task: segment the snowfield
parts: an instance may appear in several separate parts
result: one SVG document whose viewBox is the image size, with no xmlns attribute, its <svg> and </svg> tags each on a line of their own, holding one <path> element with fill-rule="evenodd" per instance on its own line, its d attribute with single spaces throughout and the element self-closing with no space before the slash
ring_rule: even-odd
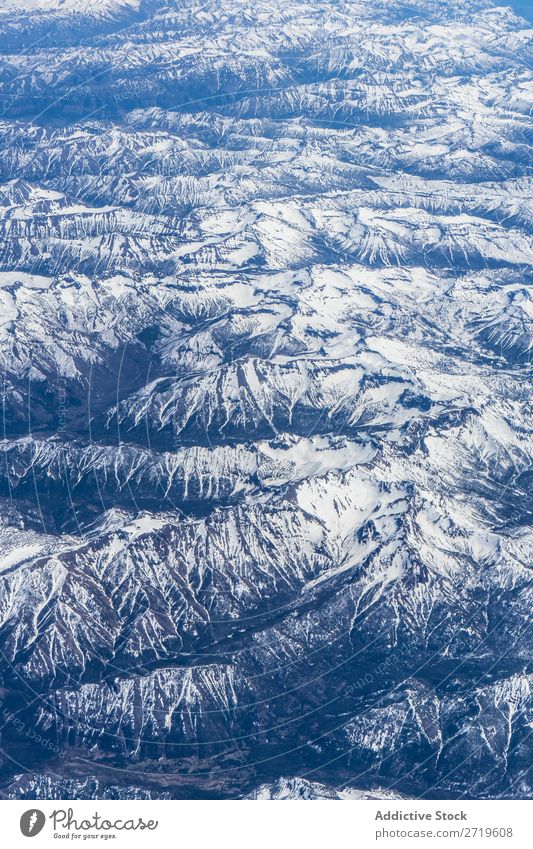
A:
<svg viewBox="0 0 533 849">
<path fill-rule="evenodd" d="M 2 419 L 0 454 L 0 796 L 20 799 L 145 798 L 284 799 L 522 798 L 531 797 L 531 392 L 533 216 L 531 23 L 512 9 L 483 0 L 256 0 L 6 0 L 0 10 L 0 330 Z M 35 728 L 46 746 L 30 740 L 26 728 Z"/>
</svg>

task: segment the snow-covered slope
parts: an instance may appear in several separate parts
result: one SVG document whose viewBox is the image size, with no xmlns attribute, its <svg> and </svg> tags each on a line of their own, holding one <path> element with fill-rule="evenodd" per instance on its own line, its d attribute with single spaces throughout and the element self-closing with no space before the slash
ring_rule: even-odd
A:
<svg viewBox="0 0 533 849">
<path fill-rule="evenodd" d="M 0 434 L 0 588 L 1 794 L 11 798 L 268 798 L 527 797 L 530 756 L 531 390 L 533 220 L 531 149 L 531 25 L 511 9 L 480 0 L 324 0 L 211 0 L 201 4 L 179 0 L 9 0 L 0 11 L 0 347 L 2 363 L 2 430 Z"/>
</svg>

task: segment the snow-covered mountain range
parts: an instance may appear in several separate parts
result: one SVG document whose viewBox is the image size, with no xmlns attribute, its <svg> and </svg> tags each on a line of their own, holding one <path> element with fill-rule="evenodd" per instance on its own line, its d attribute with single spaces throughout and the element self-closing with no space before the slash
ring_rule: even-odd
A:
<svg viewBox="0 0 533 849">
<path fill-rule="evenodd" d="M 531 390 L 533 215 L 531 23 L 510 8 L 483 0 L 207 0 L 7 0 L 0 10 L 0 350 L 2 361 L 2 425 L 0 461 L 0 795 L 9 798 L 521 798 L 531 795 Z"/>
</svg>

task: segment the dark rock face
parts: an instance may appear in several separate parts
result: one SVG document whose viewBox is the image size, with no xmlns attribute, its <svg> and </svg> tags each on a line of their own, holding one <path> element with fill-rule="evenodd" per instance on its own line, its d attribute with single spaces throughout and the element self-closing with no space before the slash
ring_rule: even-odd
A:
<svg viewBox="0 0 533 849">
<path fill-rule="evenodd" d="M 0 471 L 0 795 L 9 798 L 526 798 L 531 757 L 531 508 L 530 393 L 532 225 L 529 88 L 531 60 L 525 19 L 479 0 L 354 2 L 189 3 L 158 0 L 68 0 L 59 10 L 45 0 L 19 0 L 0 14 L 0 345 L 3 366 Z"/>
</svg>

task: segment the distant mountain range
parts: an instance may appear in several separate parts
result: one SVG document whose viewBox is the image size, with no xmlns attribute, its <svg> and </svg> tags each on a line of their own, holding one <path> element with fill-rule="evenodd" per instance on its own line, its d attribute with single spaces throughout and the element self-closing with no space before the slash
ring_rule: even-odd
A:
<svg viewBox="0 0 533 849">
<path fill-rule="evenodd" d="M 3 369 L 0 480 L 0 795 L 6 798 L 336 798 L 525 798 L 531 796 L 531 390 L 533 214 L 531 25 L 515 10 L 480 0 L 230 0 L 11 0 L 0 9 L 0 345 Z"/>
</svg>

